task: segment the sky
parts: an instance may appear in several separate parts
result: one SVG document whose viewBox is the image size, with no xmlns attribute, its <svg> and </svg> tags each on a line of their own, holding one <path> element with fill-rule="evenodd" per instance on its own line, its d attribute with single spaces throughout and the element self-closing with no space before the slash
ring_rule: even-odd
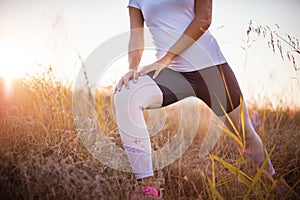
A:
<svg viewBox="0 0 300 200">
<path fill-rule="evenodd" d="M 66 82 L 72 83 L 80 67 L 79 54 L 84 60 L 103 42 L 116 35 L 129 30 L 129 20 L 127 6 L 129 0 L 91 0 L 87 1 L 76 0 L 0 0 L 0 75 L 8 81 L 19 76 L 39 70 L 39 65 L 46 66 L 52 66 L 57 77 Z M 296 74 L 290 63 L 282 60 L 279 55 L 274 55 L 267 45 L 267 41 L 262 38 L 252 38 L 256 40 L 246 52 L 240 47 L 245 44 L 241 41 L 246 39 L 246 31 L 250 20 L 273 27 L 278 24 L 283 35 L 287 33 L 300 39 L 300 27 L 297 21 L 300 17 L 300 0 L 251 0 L 246 1 L 238 0 L 214 0 L 213 5 L 213 20 L 210 30 L 217 39 L 226 58 L 234 71 L 246 98 L 262 100 L 264 96 L 283 99 L 282 104 L 300 104 L 300 88 L 295 78 Z M 107 72 L 105 84 L 110 84 L 124 73 L 128 68 L 125 55 L 115 62 Z M 142 60 L 146 64 L 154 60 L 151 56 Z"/>
</svg>

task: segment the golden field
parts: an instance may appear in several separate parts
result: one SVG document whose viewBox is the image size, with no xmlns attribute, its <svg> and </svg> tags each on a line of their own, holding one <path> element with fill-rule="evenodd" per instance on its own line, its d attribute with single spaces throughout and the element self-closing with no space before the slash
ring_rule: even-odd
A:
<svg viewBox="0 0 300 200">
<path fill-rule="evenodd" d="M 115 170 L 106 166 L 92 156 L 84 146 L 75 128 L 72 106 L 72 90 L 54 79 L 49 70 L 41 76 L 33 76 L 15 81 L 9 96 L 5 92 L 4 81 L 0 79 L 0 199 L 125 199 L 136 183 L 132 174 Z M 236 142 L 224 133 L 208 156 L 200 159 L 198 155 L 209 120 L 212 116 L 208 108 L 203 103 L 199 102 L 196 108 L 184 103 L 180 105 L 193 110 L 197 109 L 201 112 L 197 134 L 188 150 L 175 162 L 156 173 L 158 177 L 164 181 L 164 199 L 262 199 L 299 199 L 300 195 L 300 110 L 283 108 L 269 109 L 268 105 L 263 106 L 252 103 L 248 105 L 250 114 L 257 113 L 261 122 L 256 128 L 269 152 L 277 174 L 276 177 L 271 177 L 253 164 L 250 158 L 241 156 L 238 151 Z M 97 92 L 96 98 L 98 113 L 98 122 L 109 138 L 121 147 L 116 124 L 113 116 L 112 101 L 112 93 L 108 90 Z M 156 135 L 152 139 L 153 148 L 157 149 L 167 143 L 177 131 L 180 118 L 180 106 L 176 104 L 166 108 L 167 117 L 165 127 Z M 145 111 L 146 121 L 149 121 L 147 111 Z M 192 126 L 196 122 L 190 122 Z"/>
</svg>

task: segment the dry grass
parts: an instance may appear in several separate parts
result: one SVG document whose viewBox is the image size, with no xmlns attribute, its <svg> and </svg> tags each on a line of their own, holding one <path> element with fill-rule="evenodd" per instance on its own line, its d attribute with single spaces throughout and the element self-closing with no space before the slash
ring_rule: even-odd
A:
<svg viewBox="0 0 300 200">
<path fill-rule="evenodd" d="M 0 199 L 124 199 L 135 183 L 132 174 L 114 170 L 105 166 L 93 157 L 83 145 L 75 129 L 74 121 L 72 113 L 72 91 L 53 79 L 50 70 L 38 78 L 31 77 L 14 83 L 14 93 L 7 99 L 3 93 L 3 82 L 0 81 L 0 136 Z M 290 199 L 299 199 L 300 166 L 300 110 L 277 109 L 272 111 L 267 109 L 257 109 L 254 104 L 250 112 L 256 110 L 263 123 L 255 127 L 263 139 L 265 144 L 269 150 L 275 147 L 271 157 L 278 175 L 284 177 L 290 188 L 279 191 L 275 180 L 264 173 L 259 174 L 251 159 L 241 157 L 233 140 L 224 134 L 212 151 L 210 156 L 200 159 L 198 155 L 204 133 L 207 128 L 207 120 L 212 116 L 206 106 L 199 102 L 199 110 L 201 114 L 197 136 L 187 152 L 177 161 L 162 170 L 156 174 L 165 179 L 165 199 Z M 106 126 L 108 136 L 121 146 L 115 123 L 112 118 L 110 95 L 106 93 L 100 92 L 97 99 L 101 99 L 101 112 L 99 116 L 100 121 L 109 118 L 99 126 Z M 166 127 L 161 133 L 152 138 L 154 148 L 158 148 L 166 143 L 174 134 L 178 128 L 178 104 L 167 108 L 168 117 Z M 250 178 L 245 180 L 245 176 Z"/>
</svg>

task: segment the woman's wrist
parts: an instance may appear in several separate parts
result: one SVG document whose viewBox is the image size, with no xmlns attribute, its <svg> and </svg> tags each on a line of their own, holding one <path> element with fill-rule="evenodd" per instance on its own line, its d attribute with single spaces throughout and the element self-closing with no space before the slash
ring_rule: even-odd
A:
<svg viewBox="0 0 300 200">
<path fill-rule="evenodd" d="M 138 71 L 137 70 L 137 68 L 129 68 L 129 71 L 134 72 Z"/>
<path fill-rule="evenodd" d="M 174 53 L 168 51 L 162 58 L 162 59 L 166 65 L 168 65 L 172 62 L 175 57 L 176 57 L 178 56 Z"/>
<path fill-rule="evenodd" d="M 133 70 L 137 70 L 138 66 L 134 65 L 129 65 L 129 69 L 130 71 Z"/>
</svg>

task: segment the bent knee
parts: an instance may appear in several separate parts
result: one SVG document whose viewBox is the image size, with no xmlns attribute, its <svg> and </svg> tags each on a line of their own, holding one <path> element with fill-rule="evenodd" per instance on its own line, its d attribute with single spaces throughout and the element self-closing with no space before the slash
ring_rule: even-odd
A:
<svg viewBox="0 0 300 200">
<path fill-rule="evenodd" d="M 119 91 L 114 95 L 114 99 L 116 107 L 120 106 L 125 107 L 129 106 L 130 105 L 143 108 L 153 108 L 160 107 L 162 104 L 162 93 L 161 91 L 155 82 L 148 76 L 140 76 L 138 80 L 138 82 L 134 83 L 131 79 L 129 82 L 129 87 L 128 89 L 123 85 L 120 91 Z"/>
<path fill-rule="evenodd" d="M 137 86 L 135 85 L 140 83 L 136 82 L 138 83 L 134 83 L 131 79 L 129 82 L 129 88 L 126 88 L 125 85 L 122 86 L 120 91 L 117 91 L 114 95 L 114 100 L 115 104 L 120 104 L 121 102 L 121 104 L 128 101 L 134 94 L 133 90 L 134 90 L 135 87 L 133 86 Z"/>
</svg>

